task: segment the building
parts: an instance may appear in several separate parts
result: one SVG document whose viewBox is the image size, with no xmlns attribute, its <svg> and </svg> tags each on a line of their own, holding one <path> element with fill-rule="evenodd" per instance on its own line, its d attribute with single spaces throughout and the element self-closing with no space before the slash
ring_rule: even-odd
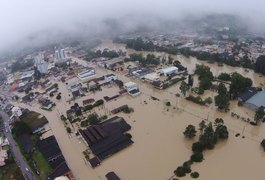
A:
<svg viewBox="0 0 265 180">
<path fill-rule="evenodd" d="M 91 68 L 89 69 L 88 69 L 84 71 L 82 71 L 82 72 L 77 74 L 77 77 L 81 80 L 86 80 L 86 79 L 91 77 L 95 75 L 96 73 L 95 74 L 95 69 Z"/>
<path fill-rule="evenodd" d="M 132 96 L 136 96 L 140 94 L 140 92 L 137 84 L 133 82 L 128 82 L 124 84 L 124 87 L 127 91 L 129 95 L 130 94 Z"/>
<path fill-rule="evenodd" d="M 59 49 L 61 50 L 56 50 L 55 53 L 55 60 L 67 59 L 65 58 L 67 58 L 67 54 L 66 54 L 64 49 Z"/>
<path fill-rule="evenodd" d="M 90 148 L 94 155 L 95 155 L 96 159 L 91 159 L 90 163 L 92 162 L 91 166 L 94 167 L 100 164 L 100 160 L 101 161 L 118 152 L 132 144 L 133 144 L 133 141 L 131 140 L 131 136 L 126 135 L 125 133 L 132 128 L 131 127 L 122 117 L 115 116 L 97 125 L 93 125 L 88 127 L 87 129 L 83 130 L 80 129 L 79 131 L 84 141 Z"/>
<path fill-rule="evenodd" d="M 258 108 L 262 106 L 265 107 L 265 91 L 260 91 L 254 95 L 244 103 L 244 107 L 245 106 L 251 109 L 252 110 L 256 111 Z"/>
<path fill-rule="evenodd" d="M 111 60 L 101 61 L 97 63 L 98 65 L 98 66 L 107 68 L 111 69 L 117 64 L 123 63 L 124 61 L 124 60 L 118 57 L 117 58 L 109 59 Z"/>
<path fill-rule="evenodd" d="M 104 76 L 104 78 L 107 82 L 111 81 L 114 81 L 118 79 L 118 77 L 116 75 L 112 74 L 108 74 Z"/>
<path fill-rule="evenodd" d="M 49 65 L 48 63 L 44 61 L 45 62 L 36 65 L 36 66 L 38 70 L 41 74 L 47 74 L 48 73 L 48 69 Z"/>
<path fill-rule="evenodd" d="M 168 76 L 172 74 L 177 72 L 178 70 L 178 68 L 174 66 L 169 67 L 165 68 L 164 68 L 160 70 L 160 74 L 162 74 L 166 76 Z"/>
<path fill-rule="evenodd" d="M 32 71 L 23 72 L 20 78 L 20 80 L 25 80 L 33 77 L 34 73 L 35 73 L 34 70 L 30 70 Z"/>
</svg>

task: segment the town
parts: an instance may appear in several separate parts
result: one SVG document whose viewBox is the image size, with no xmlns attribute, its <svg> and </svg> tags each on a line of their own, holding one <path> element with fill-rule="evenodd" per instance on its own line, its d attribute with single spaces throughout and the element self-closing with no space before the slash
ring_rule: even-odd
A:
<svg viewBox="0 0 265 180">
<path fill-rule="evenodd" d="M 177 179 L 189 173 L 192 178 L 213 179 L 218 170 L 211 169 L 215 175 L 207 175 L 207 170 L 198 164 L 205 156 L 209 167 L 214 167 L 217 160 L 223 163 L 229 160 L 228 153 L 234 153 L 233 162 L 225 168 L 227 173 L 238 173 L 238 178 L 249 179 L 255 174 L 259 180 L 263 177 L 256 172 L 262 172 L 262 166 L 252 169 L 244 168 L 249 174 L 242 174 L 242 169 L 230 168 L 242 162 L 237 160 L 248 155 L 247 151 L 238 154 L 234 144 L 243 149 L 247 147 L 256 152 L 253 159 L 258 160 L 264 155 L 265 143 L 264 119 L 265 95 L 265 38 L 241 36 L 236 37 L 229 26 L 223 27 L 215 27 L 211 33 L 166 33 L 156 32 L 150 33 L 128 34 L 110 39 L 102 39 L 89 49 L 80 42 L 68 45 L 49 46 L 10 60 L 1 64 L 1 108 L 0 167 L 14 166 L 13 172 L 17 174 L 17 179 L 54 179 L 106 179 L 110 180 L 123 179 Z M 214 126 L 212 130 L 218 137 L 219 143 L 205 144 L 204 136 L 207 128 Z M 198 142 L 191 143 L 198 130 L 193 124 L 204 125 Z M 193 154 L 190 160 L 179 166 L 185 159 L 192 146 Z M 221 153 L 223 146 L 230 146 L 229 151 L 224 150 L 225 156 Z M 18 151 L 14 159 L 9 150 Z M 195 151 L 194 147 L 199 144 L 204 146 Z M 7 171 L 3 177 L 12 179 Z M 202 29 L 209 29 L 209 25 L 203 24 Z M 215 144 L 218 151 L 211 154 Z M 251 163 L 256 163 L 249 158 L 245 158 Z M 191 166 L 195 166 L 192 173 Z M 210 157 L 217 155 L 216 159 Z M 22 172 L 18 171 L 21 166 Z"/>
</svg>

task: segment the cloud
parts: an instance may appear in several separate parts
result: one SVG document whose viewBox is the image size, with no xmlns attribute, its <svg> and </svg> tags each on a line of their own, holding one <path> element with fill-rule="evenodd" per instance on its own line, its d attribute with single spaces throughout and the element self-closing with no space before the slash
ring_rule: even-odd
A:
<svg viewBox="0 0 265 180">
<path fill-rule="evenodd" d="M 261 0 L 244 1 L 240 0 L 184 0 L 94 0 L 47 0 L 43 1 L 39 0 L 4 0 L 0 2 L 0 51 L 5 50 L 20 44 L 25 45 L 28 41 L 34 44 L 38 42 L 38 40 L 47 42 L 67 34 L 70 36 L 81 35 L 86 35 L 96 33 L 112 33 L 119 30 L 126 31 L 134 30 L 137 26 L 150 24 L 155 26 L 159 26 L 159 22 L 166 21 L 177 21 L 189 15 L 195 17 L 205 14 L 216 13 L 223 13 L 239 15 L 248 22 L 249 27 L 262 32 L 265 28 L 263 18 L 265 14 L 263 9 L 265 2 Z M 112 23 L 116 24 L 116 29 L 110 29 Z"/>
</svg>

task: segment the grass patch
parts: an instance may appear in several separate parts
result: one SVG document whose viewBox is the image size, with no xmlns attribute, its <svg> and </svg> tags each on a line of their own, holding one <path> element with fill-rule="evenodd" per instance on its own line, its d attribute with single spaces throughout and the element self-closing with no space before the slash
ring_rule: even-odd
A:
<svg viewBox="0 0 265 180">
<path fill-rule="evenodd" d="M 42 179 L 46 179 L 48 178 L 48 174 L 50 173 L 52 169 L 49 164 L 43 156 L 39 151 L 35 151 L 32 155 L 32 159 L 36 162 L 37 168 L 39 170 L 40 174 L 39 178 Z"/>
<path fill-rule="evenodd" d="M 38 128 L 41 127 L 47 123 L 49 122 L 47 121 L 46 117 L 42 116 L 39 113 L 32 111 L 29 112 L 24 114 L 19 118 L 23 121 L 28 124 L 32 131 L 33 131 Z"/>
</svg>

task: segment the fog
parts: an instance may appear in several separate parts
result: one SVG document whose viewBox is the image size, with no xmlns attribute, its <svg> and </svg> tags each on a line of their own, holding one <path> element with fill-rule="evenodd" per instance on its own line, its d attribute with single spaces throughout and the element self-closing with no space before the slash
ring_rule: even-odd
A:
<svg viewBox="0 0 265 180">
<path fill-rule="evenodd" d="M 263 18 L 265 14 L 264 8 L 265 2 L 261 0 L 244 1 L 240 0 L 184 0 L 128 0 L 99 0 L 95 1 L 89 0 L 47 0 L 43 1 L 39 0 L 2 0 L 0 3 L 0 52 L 30 45 L 32 46 L 44 43 L 51 43 L 56 40 L 61 40 L 65 38 L 85 37 L 88 38 L 95 35 L 102 35 L 112 34 L 116 32 L 131 32 L 144 25 L 153 28 L 160 27 L 162 22 L 181 22 L 182 19 L 187 17 L 192 18 L 197 18 L 204 15 L 208 15 L 214 13 L 229 14 L 236 15 L 242 18 L 248 27 L 253 31 L 259 33 L 265 32 L 265 24 Z"/>
</svg>

